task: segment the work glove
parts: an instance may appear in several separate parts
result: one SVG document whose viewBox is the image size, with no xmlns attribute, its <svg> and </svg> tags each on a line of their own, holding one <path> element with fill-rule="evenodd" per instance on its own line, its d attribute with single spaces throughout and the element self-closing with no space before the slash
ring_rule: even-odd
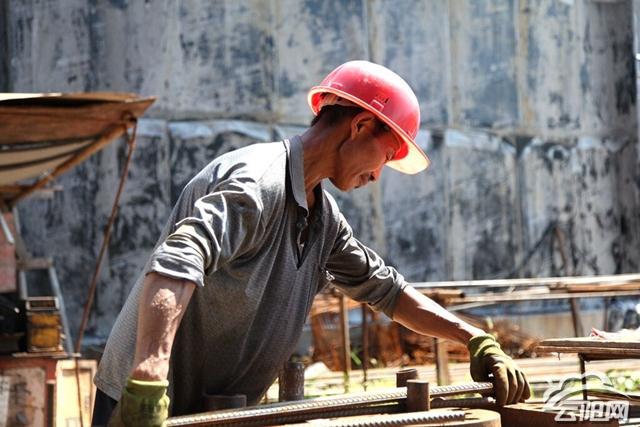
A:
<svg viewBox="0 0 640 427">
<path fill-rule="evenodd" d="M 530 397 L 530 388 L 525 376 L 512 359 L 503 352 L 493 336 L 489 334 L 475 336 L 470 339 L 467 345 L 470 355 L 470 370 L 473 380 L 478 382 L 487 381 L 491 381 L 490 375 L 493 376 L 494 391 L 496 402 L 499 406 L 519 402 L 523 402 Z"/>
<path fill-rule="evenodd" d="M 163 427 L 168 416 L 168 410 L 170 399 L 166 393 L 168 386 L 168 380 L 152 381 L 147 381 L 137 380 L 129 378 L 121 398 L 113 412 L 108 427 Z"/>
</svg>

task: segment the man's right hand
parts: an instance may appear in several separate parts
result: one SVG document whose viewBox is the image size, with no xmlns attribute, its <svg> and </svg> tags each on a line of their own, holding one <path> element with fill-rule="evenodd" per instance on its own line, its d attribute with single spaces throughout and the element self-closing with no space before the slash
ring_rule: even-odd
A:
<svg viewBox="0 0 640 427">
<path fill-rule="evenodd" d="M 120 400 L 113 412 L 108 427 L 163 427 L 168 417 L 169 398 L 166 393 L 168 386 L 168 380 L 152 381 L 142 381 L 129 378 Z"/>
<path fill-rule="evenodd" d="M 472 378 L 476 381 L 489 381 L 489 375 L 493 375 L 494 388 L 496 403 L 500 406 L 519 402 L 523 402 L 530 397 L 530 388 L 525 375 L 510 357 L 503 352 L 493 336 L 489 334 L 482 334 L 471 338 L 467 344 L 470 354 L 470 369 Z"/>
</svg>

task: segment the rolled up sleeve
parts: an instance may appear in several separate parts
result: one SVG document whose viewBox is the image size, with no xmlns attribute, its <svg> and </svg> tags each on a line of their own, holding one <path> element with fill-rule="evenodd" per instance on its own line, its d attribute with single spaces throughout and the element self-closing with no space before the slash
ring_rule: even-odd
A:
<svg viewBox="0 0 640 427">
<path fill-rule="evenodd" d="M 262 228 L 263 206 L 256 190 L 255 183 L 244 183 L 231 181 L 217 185 L 214 191 L 191 202 L 183 201 L 178 203 L 189 203 L 188 215 L 176 223 L 174 231 L 157 247 L 152 256 L 148 272 L 154 272 L 174 278 L 188 280 L 204 287 L 204 276 L 210 274 L 234 259 L 252 249 L 263 232 Z"/>
<path fill-rule="evenodd" d="M 344 293 L 355 300 L 367 303 L 375 310 L 384 312 L 387 316 L 392 317 L 397 299 L 407 284 L 403 276 L 392 267 L 386 266 L 383 260 L 371 249 L 365 246 L 353 236 L 352 230 L 341 213 L 339 231 L 327 264 L 327 269 L 333 277 L 333 284 Z"/>
</svg>

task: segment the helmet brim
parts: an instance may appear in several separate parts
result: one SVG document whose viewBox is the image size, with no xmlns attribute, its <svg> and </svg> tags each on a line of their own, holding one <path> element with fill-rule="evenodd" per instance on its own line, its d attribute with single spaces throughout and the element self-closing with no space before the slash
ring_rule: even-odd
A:
<svg viewBox="0 0 640 427">
<path fill-rule="evenodd" d="M 308 96 L 308 102 L 314 114 L 318 115 L 318 107 L 320 103 L 320 98 L 323 93 L 332 93 L 341 97 L 351 102 L 372 113 L 383 122 L 407 145 L 408 149 L 407 154 L 403 158 L 390 161 L 386 163 L 387 166 L 405 174 L 415 174 L 427 169 L 431 163 L 427 155 L 409 135 L 392 120 L 383 113 L 370 105 L 354 96 L 335 88 L 326 86 L 315 86 L 310 89 Z"/>
</svg>

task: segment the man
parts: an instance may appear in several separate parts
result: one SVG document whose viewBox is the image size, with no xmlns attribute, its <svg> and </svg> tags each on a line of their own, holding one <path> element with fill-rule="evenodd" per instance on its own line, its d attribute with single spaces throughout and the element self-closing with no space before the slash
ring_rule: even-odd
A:
<svg viewBox="0 0 640 427">
<path fill-rule="evenodd" d="M 322 190 L 321 181 L 328 178 L 339 190 L 348 191 L 378 179 L 384 164 L 406 173 L 416 173 L 428 167 L 429 160 L 414 141 L 420 122 L 418 101 L 409 86 L 391 70 L 365 61 L 352 61 L 339 66 L 309 93 L 309 103 L 316 116 L 307 132 L 288 141 L 257 144 L 228 153 L 212 161 L 186 186 L 177 203 L 154 252 L 128 298 L 112 330 L 95 379 L 98 390 L 93 423 L 132 426 L 161 425 L 167 417 L 170 395 L 172 416 L 199 412 L 204 394 L 246 395 L 249 405 L 257 403 L 295 347 L 315 295 L 330 282 L 351 298 L 364 302 L 417 332 L 467 344 L 471 353 L 471 374 L 475 380 L 487 380 L 491 374 L 496 386 L 496 398 L 500 405 L 528 399 L 529 391 L 525 377 L 489 334 L 469 325 L 407 285 L 398 271 L 385 265 L 378 255 L 355 239 L 350 228 L 330 195 Z"/>
</svg>

